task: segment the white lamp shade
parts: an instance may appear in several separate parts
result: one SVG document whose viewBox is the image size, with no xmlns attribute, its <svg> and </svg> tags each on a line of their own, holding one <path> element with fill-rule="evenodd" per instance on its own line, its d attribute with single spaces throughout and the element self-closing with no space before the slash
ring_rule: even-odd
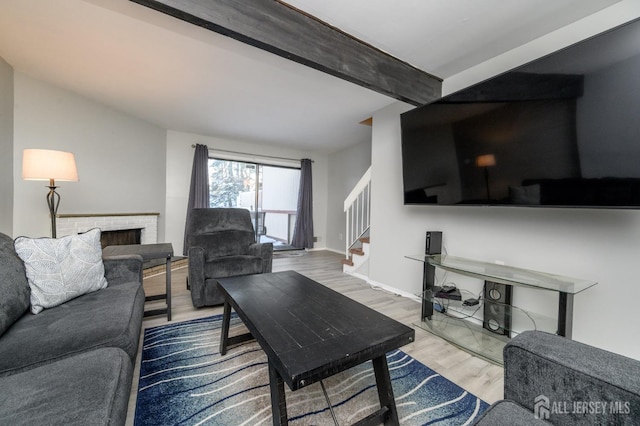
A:
<svg viewBox="0 0 640 426">
<path fill-rule="evenodd" d="M 48 180 L 52 179 L 62 181 L 79 181 L 74 154 L 69 152 L 38 149 L 25 149 L 23 152 L 23 157 L 22 176 L 24 180 Z"/>
</svg>

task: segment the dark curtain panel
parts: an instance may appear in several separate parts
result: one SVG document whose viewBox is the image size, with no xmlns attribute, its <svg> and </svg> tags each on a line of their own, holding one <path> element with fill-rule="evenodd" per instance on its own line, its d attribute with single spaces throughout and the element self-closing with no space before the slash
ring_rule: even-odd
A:
<svg viewBox="0 0 640 426">
<path fill-rule="evenodd" d="M 302 159 L 301 164 L 300 182 L 297 209 L 297 214 L 293 234 L 292 245 L 297 248 L 313 248 L 313 225 L 312 180 L 312 161 L 309 159 Z"/>
<path fill-rule="evenodd" d="M 209 208 L 209 190 L 208 161 L 209 157 L 207 145 L 197 144 L 195 148 L 188 202 L 186 218 L 183 251 L 183 255 L 187 256 L 187 231 L 190 219 L 190 213 L 193 208 Z"/>
</svg>

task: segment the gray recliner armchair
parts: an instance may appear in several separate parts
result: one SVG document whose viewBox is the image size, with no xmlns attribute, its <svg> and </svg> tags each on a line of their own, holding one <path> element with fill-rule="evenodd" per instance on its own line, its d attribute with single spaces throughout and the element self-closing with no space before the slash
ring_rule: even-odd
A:
<svg viewBox="0 0 640 426">
<path fill-rule="evenodd" d="M 188 279 L 193 305 L 197 307 L 218 305 L 224 303 L 224 297 L 218 288 L 217 279 L 232 276 L 256 274 L 271 272 L 272 266 L 273 243 L 256 243 L 255 234 L 249 211 L 245 209 L 235 208 L 201 208 L 191 210 L 187 234 L 187 244 L 189 264 Z"/>
</svg>

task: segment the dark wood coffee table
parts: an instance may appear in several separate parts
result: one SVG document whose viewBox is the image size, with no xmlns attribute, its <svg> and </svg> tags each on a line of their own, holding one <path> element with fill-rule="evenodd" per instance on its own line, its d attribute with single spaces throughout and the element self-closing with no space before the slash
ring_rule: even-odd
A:
<svg viewBox="0 0 640 426">
<path fill-rule="evenodd" d="M 220 348 L 221 355 L 226 354 L 227 347 L 250 339 L 255 338 L 267 355 L 268 359 L 273 419 L 274 425 L 286 425 L 288 421 L 284 389 L 284 382 L 294 391 L 372 359 L 381 408 L 362 420 L 357 424 L 399 424 L 386 357 L 386 353 L 414 341 L 414 330 L 384 315 L 293 271 L 280 272 L 218 279 L 219 285 L 225 296 L 224 312 Z M 229 324 L 232 306 L 251 334 L 229 337 Z"/>
</svg>

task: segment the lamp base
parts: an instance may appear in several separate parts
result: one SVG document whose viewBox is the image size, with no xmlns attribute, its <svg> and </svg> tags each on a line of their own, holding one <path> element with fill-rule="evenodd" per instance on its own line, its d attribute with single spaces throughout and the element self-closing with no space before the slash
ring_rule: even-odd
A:
<svg viewBox="0 0 640 426">
<path fill-rule="evenodd" d="M 54 179 L 50 179 L 49 192 L 46 196 L 47 203 L 51 219 L 51 232 L 52 238 L 56 238 L 56 219 L 58 207 L 60 203 L 60 195 L 56 192 L 56 188 Z"/>
</svg>

